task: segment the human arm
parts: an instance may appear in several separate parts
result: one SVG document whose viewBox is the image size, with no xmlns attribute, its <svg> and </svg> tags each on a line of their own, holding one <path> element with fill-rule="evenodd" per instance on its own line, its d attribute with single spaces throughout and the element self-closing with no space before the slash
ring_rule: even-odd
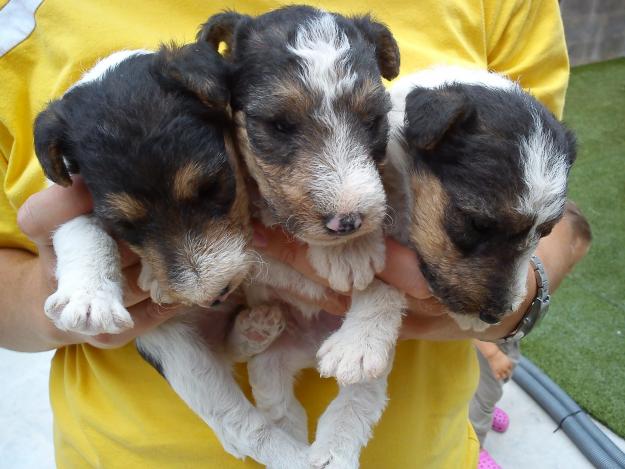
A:
<svg viewBox="0 0 625 469">
<path fill-rule="evenodd" d="M 514 366 L 512 361 L 495 343 L 473 340 L 474 344 L 479 351 L 488 362 L 492 372 L 496 379 L 501 380 L 508 378 L 511 374 Z"/>
<path fill-rule="evenodd" d="M 404 317 L 401 338 L 408 339 L 449 340 L 468 338 L 474 338 L 482 340 L 494 340 L 508 335 L 519 323 L 536 295 L 536 282 L 534 274 L 528 263 L 527 292 L 524 300 L 515 312 L 505 317 L 501 324 L 489 328 L 482 332 L 467 331 L 460 329 L 454 320 L 447 314 L 443 305 L 431 296 L 426 282 L 419 269 L 417 258 L 413 251 L 391 240 L 387 240 L 387 253 L 386 268 L 377 277 L 404 292 L 408 302 L 408 314 Z M 586 239 L 573 222 L 575 214 L 568 208 L 563 218 L 554 228 L 551 234 L 540 241 L 536 253 L 543 262 L 553 293 L 566 275 L 585 255 L 589 247 L 590 239 Z M 308 262 L 305 245 L 289 238 L 280 230 L 272 230 L 257 225 L 254 240 L 256 247 L 266 254 L 291 266 L 301 273 L 318 282 L 327 285 L 325 281 L 318 277 Z"/>
<path fill-rule="evenodd" d="M 91 211 L 91 199 L 84 185 L 78 178 L 74 185 L 67 189 L 55 186 L 33 195 L 22 206 L 18 214 L 18 222 L 22 231 L 35 243 L 39 254 L 35 255 L 24 250 L 9 248 L 0 249 L 0 273 L 7 286 L 0 293 L 0 346 L 18 351 L 31 352 L 41 351 L 78 343 L 89 343 L 94 346 L 106 348 L 120 346 L 128 342 L 144 331 L 155 326 L 173 315 L 177 309 L 161 307 L 150 301 L 147 294 L 139 289 L 136 282 L 141 268 L 137 258 L 125 245 L 120 245 L 125 282 L 124 302 L 135 322 L 134 328 L 117 335 L 88 336 L 58 330 L 44 314 L 43 305 L 46 299 L 57 287 L 54 275 L 55 257 L 50 235 L 58 226 L 75 217 Z"/>
</svg>

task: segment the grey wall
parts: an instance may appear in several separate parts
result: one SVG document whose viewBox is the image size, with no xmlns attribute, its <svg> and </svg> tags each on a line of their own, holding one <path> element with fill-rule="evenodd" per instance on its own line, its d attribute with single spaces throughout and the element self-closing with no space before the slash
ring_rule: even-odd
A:
<svg viewBox="0 0 625 469">
<path fill-rule="evenodd" d="M 625 57 L 625 0 L 561 0 L 560 5 L 561 7 L 571 64 L 576 65 L 605 60 L 620 57 Z"/>
</svg>

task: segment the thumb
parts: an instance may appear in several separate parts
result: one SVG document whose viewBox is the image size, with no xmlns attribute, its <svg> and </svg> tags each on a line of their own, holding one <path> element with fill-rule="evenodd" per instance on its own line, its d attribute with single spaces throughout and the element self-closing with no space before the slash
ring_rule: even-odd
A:
<svg viewBox="0 0 625 469">
<path fill-rule="evenodd" d="M 386 262 L 385 269 L 377 276 L 382 280 L 410 296 L 417 299 L 426 299 L 432 296 L 429 286 L 420 269 L 418 258 L 412 250 L 389 238 L 386 238 Z"/>
</svg>

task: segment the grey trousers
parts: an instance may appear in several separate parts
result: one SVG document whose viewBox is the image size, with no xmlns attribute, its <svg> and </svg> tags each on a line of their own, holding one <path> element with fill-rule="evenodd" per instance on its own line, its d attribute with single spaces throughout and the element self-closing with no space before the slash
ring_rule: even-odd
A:
<svg viewBox="0 0 625 469">
<path fill-rule="evenodd" d="M 505 381 L 497 380 L 493 374 L 487 359 L 476 349 L 480 370 L 480 378 L 477 390 L 470 403 L 469 410 L 469 417 L 482 447 L 488 432 L 491 428 L 494 409 L 497 402 L 501 399 L 503 392 L 502 388 Z M 520 349 L 518 340 L 498 346 L 511 359 L 515 367 L 520 357 Z"/>
</svg>

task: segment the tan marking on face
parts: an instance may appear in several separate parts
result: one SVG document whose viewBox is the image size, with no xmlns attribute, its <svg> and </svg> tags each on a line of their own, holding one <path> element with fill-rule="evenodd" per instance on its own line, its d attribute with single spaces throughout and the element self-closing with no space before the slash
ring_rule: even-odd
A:
<svg viewBox="0 0 625 469">
<path fill-rule="evenodd" d="M 176 200 L 185 200 L 192 199 L 197 194 L 200 183 L 201 182 L 202 170 L 199 164 L 200 163 L 192 162 L 178 169 L 175 175 L 172 189 L 173 195 Z"/>
<path fill-rule="evenodd" d="M 368 103 L 371 97 L 384 89 L 381 83 L 375 81 L 370 78 L 366 78 L 353 92 L 348 95 L 349 99 L 350 105 L 354 111 L 364 118 L 367 118 L 369 113 L 369 107 Z"/>
<path fill-rule="evenodd" d="M 289 164 L 284 166 L 272 164 L 256 156 L 250 144 L 243 112 L 239 111 L 235 114 L 236 128 L 238 147 L 249 174 L 258 186 L 259 191 L 262 196 L 273 208 L 272 213 L 274 221 L 281 224 L 294 235 L 304 241 L 316 244 L 332 245 L 344 243 L 348 240 L 364 235 L 378 228 L 378 224 L 372 221 L 372 217 L 367 217 L 360 229 L 351 236 L 335 237 L 328 234 L 324 227 L 324 214 L 318 212 L 317 205 L 305 188 L 310 187 L 312 181 L 316 176 L 309 162 L 312 158 L 301 157 Z"/>
<path fill-rule="evenodd" d="M 283 80 L 277 82 L 272 92 L 273 96 L 282 102 L 283 108 L 290 114 L 295 114 L 303 119 L 306 118 L 315 107 L 315 95 L 309 90 L 303 89 L 300 83 L 290 80 Z"/>
<path fill-rule="evenodd" d="M 130 221 L 142 219 L 147 215 L 147 209 L 142 203 L 129 194 L 124 192 L 114 193 L 106 195 L 105 200 L 109 208 L 115 212 L 118 215 Z"/>
<path fill-rule="evenodd" d="M 439 279 L 458 293 L 466 304 L 470 304 L 477 309 L 484 301 L 488 293 L 486 289 L 479 281 L 483 276 L 480 271 L 483 267 L 477 261 L 464 258 L 447 234 L 444 222 L 446 208 L 449 202 L 449 198 L 439 179 L 433 175 L 424 171 L 416 171 L 410 182 L 414 197 L 414 201 L 412 209 L 412 222 L 410 228 L 410 238 L 425 263 L 434 268 Z M 464 311 L 455 311 L 461 315 Z"/>
</svg>

